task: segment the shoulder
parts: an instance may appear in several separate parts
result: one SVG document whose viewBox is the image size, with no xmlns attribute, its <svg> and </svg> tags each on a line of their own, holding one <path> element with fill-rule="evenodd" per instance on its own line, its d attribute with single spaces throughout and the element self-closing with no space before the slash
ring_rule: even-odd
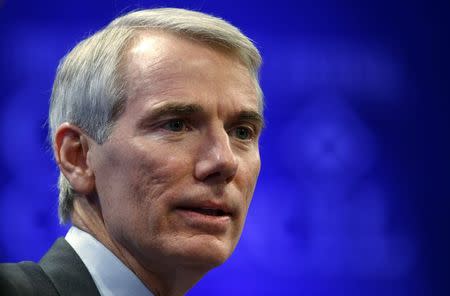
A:
<svg viewBox="0 0 450 296">
<path fill-rule="evenodd" d="M 2 295 L 18 295 L 26 291 L 31 292 L 31 288 L 30 283 L 32 282 L 28 278 L 27 274 L 23 271 L 19 264 L 0 264 L 0 291 Z"/>
<path fill-rule="evenodd" d="M 0 264 L 0 295 L 32 295 L 36 296 L 43 295 L 47 296 L 52 295 L 69 295 L 98 296 L 100 295 L 92 277 L 80 258 L 70 245 L 62 238 L 57 240 L 51 248 L 38 264 L 33 262 L 22 262 L 14 264 Z"/>
<path fill-rule="evenodd" d="M 37 291 L 44 291 L 49 294 L 53 289 L 53 287 L 45 274 L 38 264 L 31 262 L 22 262 L 15 264 L 0 264 L 0 294 L 5 295 L 35 295 Z"/>
<path fill-rule="evenodd" d="M 39 266 L 43 271 L 47 277 L 52 283 L 60 295 L 73 295 L 94 296 L 98 296 L 100 295 L 93 279 L 90 273 L 79 256 L 66 240 L 63 238 L 59 238 L 53 245 L 43 258 L 39 261 Z"/>
</svg>

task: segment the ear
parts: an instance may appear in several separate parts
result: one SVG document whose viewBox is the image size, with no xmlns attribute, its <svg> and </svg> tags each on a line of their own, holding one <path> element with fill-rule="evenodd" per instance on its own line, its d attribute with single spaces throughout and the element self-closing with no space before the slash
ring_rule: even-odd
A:
<svg viewBox="0 0 450 296">
<path fill-rule="evenodd" d="M 55 157 L 61 172 L 62 172 L 69 182 L 74 190 L 79 193 L 87 196 L 95 190 L 95 177 L 88 161 L 88 155 L 90 146 L 94 144 L 92 139 L 88 136 L 78 127 L 64 122 L 56 131 L 54 145 Z"/>
</svg>

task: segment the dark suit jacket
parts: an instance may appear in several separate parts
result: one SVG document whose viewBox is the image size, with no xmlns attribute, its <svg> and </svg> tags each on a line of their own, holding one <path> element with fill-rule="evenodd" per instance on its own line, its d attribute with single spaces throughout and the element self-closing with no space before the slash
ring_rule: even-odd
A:
<svg viewBox="0 0 450 296">
<path fill-rule="evenodd" d="M 38 264 L 31 262 L 22 262 L 15 264 L 0 264 L 0 295 L 43 295 L 47 296 L 58 295 L 64 296 L 69 295 L 96 296 L 100 295 L 89 272 L 77 254 L 64 238 L 59 238 Z"/>
</svg>

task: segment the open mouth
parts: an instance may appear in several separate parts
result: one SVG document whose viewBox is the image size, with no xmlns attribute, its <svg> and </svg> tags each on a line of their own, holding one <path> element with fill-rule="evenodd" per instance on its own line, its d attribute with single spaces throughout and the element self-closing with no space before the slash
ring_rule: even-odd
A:
<svg viewBox="0 0 450 296">
<path fill-rule="evenodd" d="M 220 209 L 202 208 L 191 208 L 183 207 L 178 209 L 181 209 L 179 210 L 195 212 L 201 214 L 209 216 L 221 217 L 222 216 L 229 216 L 229 214 L 224 211 Z"/>
<path fill-rule="evenodd" d="M 217 205 L 206 203 L 188 203 L 180 205 L 175 208 L 179 218 L 181 218 L 178 223 L 183 223 L 189 228 L 195 229 L 195 231 L 201 231 L 201 233 L 218 234 L 224 234 L 231 226 L 233 219 L 232 211 L 228 209 L 226 205 Z"/>
</svg>

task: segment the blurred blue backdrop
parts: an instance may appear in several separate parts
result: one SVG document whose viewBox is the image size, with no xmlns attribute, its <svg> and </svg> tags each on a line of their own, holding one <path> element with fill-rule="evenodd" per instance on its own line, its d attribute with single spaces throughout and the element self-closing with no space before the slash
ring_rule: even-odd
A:
<svg viewBox="0 0 450 296">
<path fill-rule="evenodd" d="M 58 60 L 80 40 L 104 26 L 114 17 L 136 8 L 170 6 L 199 10 L 225 18 L 240 28 L 255 41 L 264 58 L 261 80 L 266 99 L 267 127 L 261 141 L 263 168 L 241 241 L 231 259 L 221 267 L 210 272 L 188 295 L 449 295 L 449 192 L 448 188 L 449 88 L 449 58 L 450 10 L 446 3 L 419 1 L 286 1 L 114 1 L 0 0 L 0 238 L 0 261 L 39 260 L 56 238 L 65 234 L 67 227 L 58 225 L 56 180 L 58 175 L 46 137 L 46 122 L 50 92 Z"/>
</svg>

